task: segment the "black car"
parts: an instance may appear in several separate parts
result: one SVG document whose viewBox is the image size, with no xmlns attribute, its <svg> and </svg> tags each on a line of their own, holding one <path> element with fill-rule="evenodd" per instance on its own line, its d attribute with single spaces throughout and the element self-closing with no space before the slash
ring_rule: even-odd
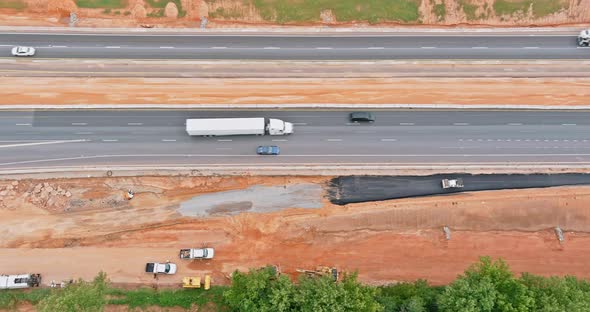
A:
<svg viewBox="0 0 590 312">
<path fill-rule="evenodd" d="M 375 121 L 375 117 L 373 113 L 369 112 L 354 112 L 350 114 L 350 120 L 353 122 L 373 122 Z"/>
</svg>

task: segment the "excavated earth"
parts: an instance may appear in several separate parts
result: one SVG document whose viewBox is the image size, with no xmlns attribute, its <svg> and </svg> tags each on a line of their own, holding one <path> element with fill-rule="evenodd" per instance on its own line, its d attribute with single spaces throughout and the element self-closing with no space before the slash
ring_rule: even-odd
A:
<svg viewBox="0 0 590 312">
<path fill-rule="evenodd" d="M 448 283 L 480 256 L 503 257 L 516 272 L 524 271 L 545 275 L 574 275 L 590 279 L 590 259 L 586 256 L 590 250 L 590 187 L 560 187 L 541 189 L 490 191 L 336 206 L 330 203 L 325 194 L 330 177 L 156 177 L 23 180 L 0 180 L 0 265 L 11 273 L 36 271 L 44 275 L 44 282 L 80 277 L 90 279 L 103 269 L 114 283 L 135 284 L 179 285 L 183 276 L 211 274 L 215 284 L 227 284 L 230 272 L 271 264 L 278 265 L 283 272 L 294 278 L 298 268 L 307 269 L 322 265 L 334 266 L 344 271 L 358 271 L 361 280 L 371 284 L 381 284 L 422 278 L 436 284 Z M 179 248 L 210 246 L 216 249 L 215 259 L 208 261 L 180 261 L 177 257 Z M 180 266 L 177 275 L 154 277 L 143 272 L 145 261 L 174 261 Z M 565 240 L 560 244 L 553 229 L 558 226 L 564 231 Z M 442 229 L 445 225 L 451 229 L 451 239 L 447 241 Z M 125 196 L 130 188 L 136 196 L 129 201 Z"/>
</svg>

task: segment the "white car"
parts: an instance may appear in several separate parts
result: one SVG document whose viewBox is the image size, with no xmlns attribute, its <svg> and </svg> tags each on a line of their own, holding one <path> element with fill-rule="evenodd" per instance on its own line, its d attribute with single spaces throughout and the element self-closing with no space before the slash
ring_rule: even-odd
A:
<svg viewBox="0 0 590 312">
<path fill-rule="evenodd" d="M 31 47 L 17 46 L 12 49 L 12 51 L 11 51 L 13 56 L 34 56 L 36 51 L 35 48 Z"/>
<path fill-rule="evenodd" d="M 163 274 L 175 274 L 177 269 L 176 264 L 168 262 L 164 263 L 147 263 L 146 266 L 146 273 Z"/>
</svg>

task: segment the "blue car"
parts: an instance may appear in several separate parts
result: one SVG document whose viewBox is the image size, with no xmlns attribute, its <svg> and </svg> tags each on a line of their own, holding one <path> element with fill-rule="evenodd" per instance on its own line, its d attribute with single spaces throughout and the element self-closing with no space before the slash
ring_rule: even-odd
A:
<svg viewBox="0 0 590 312">
<path fill-rule="evenodd" d="M 262 155 L 279 155 L 280 153 L 280 148 L 277 146 L 259 146 L 257 149 L 257 154 Z"/>
</svg>

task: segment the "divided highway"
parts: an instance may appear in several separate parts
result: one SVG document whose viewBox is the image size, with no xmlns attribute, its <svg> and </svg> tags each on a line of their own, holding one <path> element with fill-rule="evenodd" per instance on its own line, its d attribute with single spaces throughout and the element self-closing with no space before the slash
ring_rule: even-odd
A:
<svg viewBox="0 0 590 312">
<path fill-rule="evenodd" d="M 121 110 L 87 111 L 74 111 L 0 112 L 0 170 L 19 168 L 108 165 L 151 165 L 156 166 L 191 165 L 284 165 L 307 164 L 342 165 L 398 165 L 402 166 L 464 164 L 554 164 L 559 165 L 590 164 L 590 112 L 586 111 L 421 111 L 393 110 L 376 112 L 377 121 L 373 124 L 355 124 L 348 121 L 348 111 L 273 111 Z M 279 118 L 295 124 L 295 134 L 288 136 L 260 136 L 202 138 L 187 136 L 183 125 L 186 118 L 239 117 L 255 117 L 259 116 Z M 281 156 L 257 156 L 254 151 L 258 145 L 280 145 Z"/>
<path fill-rule="evenodd" d="M 263 60 L 377 60 L 400 59 L 587 59 L 590 52 L 590 48 L 578 48 L 576 44 L 576 35 L 470 35 L 459 36 L 439 35 L 357 35 L 353 36 L 341 35 L 162 35 L 155 34 L 139 35 L 93 34 L 17 33 L 0 33 L 0 56 L 9 57 L 11 47 L 17 45 L 34 46 L 37 50 L 37 58 L 109 58 L 132 59 L 240 59 Z"/>
</svg>

